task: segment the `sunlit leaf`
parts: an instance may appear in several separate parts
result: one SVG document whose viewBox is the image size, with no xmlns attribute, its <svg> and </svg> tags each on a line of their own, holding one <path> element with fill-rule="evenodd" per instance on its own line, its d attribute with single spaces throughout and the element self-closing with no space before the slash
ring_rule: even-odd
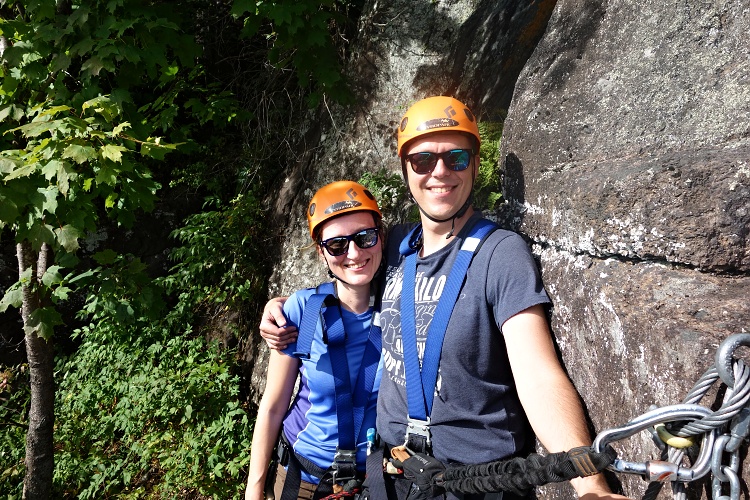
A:
<svg viewBox="0 0 750 500">
<path fill-rule="evenodd" d="M 105 204 L 105 208 L 110 209 L 114 207 L 115 203 L 118 198 L 118 194 L 114 192 L 112 192 L 106 197 Z"/>
<path fill-rule="evenodd" d="M 108 145 L 103 146 L 100 150 L 102 157 L 113 161 L 118 163 L 122 161 L 122 153 L 128 150 L 127 148 L 120 146 L 112 145 L 108 144 Z"/>
<path fill-rule="evenodd" d="M 38 192 L 44 196 L 44 201 L 42 205 L 42 211 L 46 211 L 53 215 L 56 212 L 58 204 L 57 199 L 59 192 L 56 186 L 50 186 L 43 189 L 39 187 Z"/>
<path fill-rule="evenodd" d="M 53 121 L 35 122 L 29 123 L 16 128 L 11 130 L 11 132 L 18 131 L 22 133 L 25 137 L 30 138 L 36 137 L 52 129 L 57 128 L 60 124 L 60 120 L 51 120 Z"/>
<path fill-rule="evenodd" d="M 44 285 L 48 287 L 52 287 L 53 285 L 58 284 L 62 281 L 62 276 L 59 271 L 62 267 L 54 265 L 49 267 L 42 276 L 41 280 Z"/>
<path fill-rule="evenodd" d="M 21 163 L 20 161 L 17 161 L 6 158 L 0 158 L 0 173 L 6 174 L 14 171 Z"/>
<path fill-rule="evenodd" d="M 59 113 L 61 112 L 70 111 L 72 108 L 69 106 L 63 105 L 59 105 L 61 106 L 55 106 L 47 109 L 38 115 L 41 117 L 42 116 L 54 116 Z M 54 123 L 58 123 L 60 122 L 56 122 Z"/>
<path fill-rule="evenodd" d="M 96 158 L 96 151 L 94 148 L 77 144 L 70 144 L 64 151 L 62 157 L 65 158 L 69 158 L 73 159 L 76 163 L 81 164 L 85 162 Z"/>
<path fill-rule="evenodd" d="M 5 183 L 6 182 L 16 179 L 29 176 L 36 172 L 38 165 L 37 163 L 32 163 L 34 164 L 24 165 L 16 169 L 4 178 Z"/>
<path fill-rule="evenodd" d="M 125 130 L 127 130 L 131 128 L 131 124 L 128 122 L 124 122 L 119 124 L 114 127 L 111 133 L 111 136 L 117 136 L 123 132 Z"/>
<path fill-rule="evenodd" d="M 23 289 L 18 283 L 8 289 L 0 300 L 0 314 L 6 311 L 8 307 L 20 308 L 22 304 L 23 298 Z"/>
<path fill-rule="evenodd" d="M 60 228 L 55 229 L 55 234 L 60 245 L 68 252 L 75 252 L 79 247 L 78 239 L 81 237 L 79 230 L 70 224 L 66 224 Z"/>
</svg>

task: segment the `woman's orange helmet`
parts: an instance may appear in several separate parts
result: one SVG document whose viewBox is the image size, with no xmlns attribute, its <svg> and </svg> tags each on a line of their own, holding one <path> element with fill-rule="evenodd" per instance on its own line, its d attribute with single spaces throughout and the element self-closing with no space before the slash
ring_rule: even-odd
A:
<svg viewBox="0 0 750 500">
<path fill-rule="evenodd" d="M 321 224 L 330 219 L 346 213 L 361 211 L 371 211 L 377 215 L 376 223 L 383 217 L 374 196 L 368 189 L 360 184 L 353 181 L 337 181 L 321 187 L 313 196 L 308 206 L 307 217 L 311 238 L 315 240 Z"/>
<path fill-rule="evenodd" d="M 403 116 L 398 129 L 398 156 L 401 157 L 407 143 L 421 136 L 438 132 L 454 131 L 469 134 L 475 138 L 477 153 L 480 145 L 480 137 L 476 119 L 472 112 L 462 103 L 456 99 L 446 96 L 436 96 L 423 99 L 411 106 Z"/>
</svg>

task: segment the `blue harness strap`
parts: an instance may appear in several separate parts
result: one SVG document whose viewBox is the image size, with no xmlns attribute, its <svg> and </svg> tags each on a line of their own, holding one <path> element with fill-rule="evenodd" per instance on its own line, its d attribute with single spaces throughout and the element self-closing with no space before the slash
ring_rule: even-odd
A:
<svg viewBox="0 0 750 500">
<path fill-rule="evenodd" d="M 401 253 L 406 255 L 400 308 L 406 382 L 408 413 L 410 419 L 429 423 L 437 379 L 442 346 L 447 327 L 472 259 L 485 237 L 497 228 L 495 224 L 485 219 L 479 219 L 470 229 L 454 262 L 450 273 L 428 329 L 423 359 L 420 367 L 416 337 L 415 310 L 416 269 L 417 255 L 413 243 L 418 237 L 418 231 L 421 232 L 421 226 L 417 226 L 403 241 L 400 248 Z"/>
<path fill-rule="evenodd" d="M 322 320 L 323 341 L 327 344 L 335 390 L 335 399 L 338 424 L 339 443 L 333 466 L 334 470 L 334 480 L 347 479 L 343 477 L 337 477 L 337 468 L 346 466 L 351 469 L 351 476 L 356 472 L 356 454 L 357 442 L 366 440 L 364 438 L 358 439 L 363 431 L 362 426 L 367 405 L 372 394 L 381 352 L 381 333 L 379 311 L 379 296 L 376 300 L 369 333 L 354 390 L 352 388 L 346 349 L 346 341 L 347 337 L 342 318 L 339 302 L 335 295 L 335 287 L 331 281 L 320 285 L 307 301 L 300 323 L 296 350 L 292 355 L 299 358 L 309 359 L 313 337 L 316 331 L 318 322 Z M 344 476 L 350 473 L 341 471 Z"/>
<path fill-rule="evenodd" d="M 327 282 L 319 285 L 316 289 L 316 293 L 311 296 L 306 303 L 300 323 L 298 331 L 298 336 L 296 346 L 297 350 L 292 355 L 301 359 L 309 359 L 311 350 L 312 341 L 316 331 L 316 327 L 320 318 L 320 313 L 326 302 L 330 305 L 338 304 L 335 295 L 335 288 L 333 282 Z"/>
</svg>

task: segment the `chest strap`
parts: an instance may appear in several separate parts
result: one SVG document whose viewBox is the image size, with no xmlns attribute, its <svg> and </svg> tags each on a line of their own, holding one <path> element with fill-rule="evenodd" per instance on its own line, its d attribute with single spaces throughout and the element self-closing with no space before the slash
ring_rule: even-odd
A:
<svg viewBox="0 0 750 500">
<path fill-rule="evenodd" d="M 334 482 L 341 482 L 356 477 L 356 457 L 357 443 L 362 429 L 365 413 L 373 388 L 381 352 L 381 333 L 379 313 L 379 300 L 375 301 L 368 338 L 354 389 L 352 390 L 346 347 L 347 336 L 341 315 L 340 304 L 336 297 L 334 284 L 331 282 L 320 285 L 306 303 L 300 323 L 296 350 L 293 355 L 301 359 L 309 359 L 313 337 L 317 329 L 318 322 L 322 320 L 323 341 L 327 346 L 334 385 L 339 441 L 332 466 Z"/>
<path fill-rule="evenodd" d="M 434 316 L 428 327 L 423 359 L 420 366 L 416 336 L 415 307 L 415 298 L 417 255 L 416 249 L 409 243 L 417 240 L 422 225 L 416 227 L 403 241 L 400 248 L 401 253 L 406 255 L 400 307 L 407 399 L 408 416 L 405 445 L 428 451 L 431 446 L 430 419 L 443 342 L 448 324 L 466 276 L 470 263 L 485 237 L 498 227 L 487 219 L 479 219 L 470 229 L 456 257 L 441 296 L 436 307 Z"/>
</svg>

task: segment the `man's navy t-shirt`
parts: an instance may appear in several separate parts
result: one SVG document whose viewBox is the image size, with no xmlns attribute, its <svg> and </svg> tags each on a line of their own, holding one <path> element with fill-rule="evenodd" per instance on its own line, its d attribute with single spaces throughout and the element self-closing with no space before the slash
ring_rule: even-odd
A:
<svg viewBox="0 0 750 500">
<path fill-rule="evenodd" d="M 441 353 L 438 381 L 433 402 L 431 430 L 434 456 L 444 462 L 470 464 L 498 460 L 515 454 L 526 445 L 528 424 L 516 392 L 500 327 L 507 319 L 532 306 L 549 302 L 530 250 L 522 238 L 514 232 L 498 229 L 487 237 L 473 259 L 448 325 Z M 403 275 L 403 258 L 399 255 L 398 246 L 411 227 L 399 224 L 390 232 L 387 253 L 387 272 L 381 311 L 383 338 L 382 378 L 378 400 L 377 428 L 382 440 L 391 445 L 404 443 L 407 412 L 402 340 L 400 328 L 400 299 Z M 476 213 L 451 244 L 431 255 L 418 259 L 415 289 L 415 314 L 418 351 L 421 359 L 429 326 L 449 273 L 469 228 L 480 215 Z"/>
</svg>

